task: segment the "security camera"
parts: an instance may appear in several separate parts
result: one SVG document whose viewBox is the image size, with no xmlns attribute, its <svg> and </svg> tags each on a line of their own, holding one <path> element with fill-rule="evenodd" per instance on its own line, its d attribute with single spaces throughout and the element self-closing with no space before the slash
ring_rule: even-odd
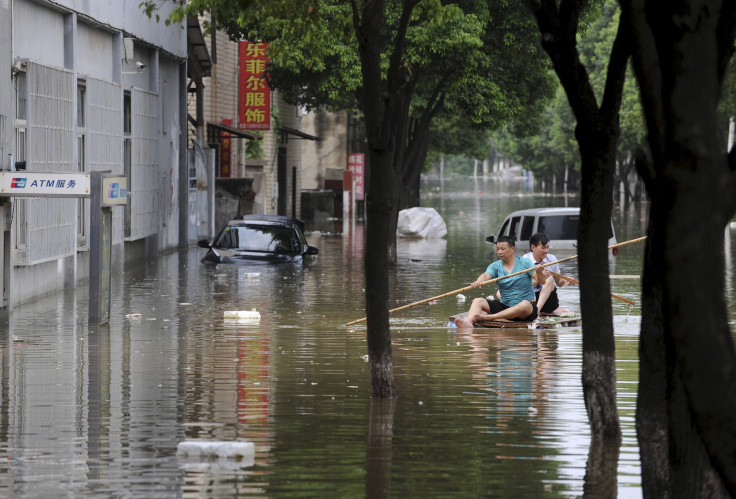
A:
<svg viewBox="0 0 736 499">
<path fill-rule="evenodd" d="M 139 61 L 134 64 L 136 64 L 137 70 L 139 73 L 142 72 L 146 69 L 146 65 L 143 63 Z"/>
<path fill-rule="evenodd" d="M 15 73 L 25 71 L 26 67 L 26 61 L 19 59 L 15 59 L 15 60 L 12 66 L 12 71 Z"/>
</svg>

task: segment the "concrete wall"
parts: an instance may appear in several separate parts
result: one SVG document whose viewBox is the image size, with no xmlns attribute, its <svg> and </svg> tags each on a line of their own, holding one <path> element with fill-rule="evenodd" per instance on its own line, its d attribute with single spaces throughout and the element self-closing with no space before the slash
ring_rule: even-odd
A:
<svg viewBox="0 0 736 499">
<path fill-rule="evenodd" d="M 306 190 L 324 189 L 325 170 L 337 168 L 343 169 L 347 168 L 347 112 L 332 113 L 320 110 L 316 112 L 310 112 L 302 118 L 302 130 L 306 133 L 320 137 L 320 141 L 304 140 L 302 148 L 302 187 Z"/>
<path fill-rule="evenodd" d="M 146 109 L 153 126 L 146 130 L 146 137 L 132 137 L 151 145 L 154 150 L 146 157 L 155 158 L 150 175 L 157 205 L 144 223 L 153 227 L 143 239 L 130 238 L 122 245 L 123 208 L 114 219 L 113 271 L 122 270 L 125 261 L 139 262 L 141 257 L 175 249 L 180 241 L 179 180 L 185 140 L 180 129 L 184 113 L 187 51 L 186 30 L 180 25 L 168 26 L 147 18 L 139 8 L 140 1 L 116 0 L 58 1 L 0 0 L 0 91 L 12 98 L 0 100 L 0 168 L 8 170 L 10 163 L 5 158 L 15 151 L 15 86 L 9 73 L 15 59 L 27 59 L 37 66 L 49 69 L 53 75 L 71 71 L 73 81 L 89 83 L 93 79 L 112 84 L 119 95 L 107 96 L 114 100 L 108 107 L 98 102 L 94 108 L 84 101 L 85 112 L 104 113 L 104 124 L 113 123 L 122 131 L 123 117 L 122 106 L 124 89 L 136 96 L 143 91 L 150 93 L 155 104 Z M 15 249 L 16 219 L 13 224 L 0 241 L 3 257 L 5 288 L 9 306 L 76 283 L 88 277 L 89 258 L 88 247 L 82 238 L 77 251 L 40 261 L 24 260 L 24 248 Z M 100 133 L 79 128 L 76 115 L 73 111 L 69 126 L 78 132 L 59 146 L 66 154 L 72 149 L 73 155 L 72 170 L 84 158 L 85 169 L 110 169 L 117 174 L 123 163 L 122 148 L 107 146 L 117 131 L 106 129 Z M 57 97 L 51 87 L 49 101 L 69 103 L 66 87 Z M 134 52 L 125 61 L 124 38 L 134 38 Z M 84 156 L 77 151 L 77 134 L 84 134 Z M 38 139 L 29 134 L 27 147 L 39 148 Z M 66 215 L 69 220 L 76 220 L 77 202 Z M 82 103 L 72 89 L 71 109 Z M 37 203 L 28 203 L 30 216 L 39 217 L 32 209 Z M 138 71 L 135 62 L 145 63 L 146 71 Z M 8 213 L 12 212 L 16 200 L 6 203 Z M 84 216 L 89 217 L 89 203 Z M 129 202 L 135 205 L 135 195 Z M 71 230 L 78 229 L 75 221 Z"/>
<path fill-rule="evenodd" d="M 136 38 L 144 40 L 149 44 L 158 47 L 176 57 L 185 59 L 187 55 L 186 29 L 181 29 L 180 25 L 172 24 L 166 27 L 163 21 L 174 8 L 174 2 L 158 2 L 159 6 L 158 13 L 162 21 L 157 23 L 155 19 L 149 19 L 140 8 L 141 0 L 56 0 L 45 2 L 50 6 L 79 13 L 83 17 L 90 18 L 97 24 L 114 31 L 123 31 Z"/>
</svg>

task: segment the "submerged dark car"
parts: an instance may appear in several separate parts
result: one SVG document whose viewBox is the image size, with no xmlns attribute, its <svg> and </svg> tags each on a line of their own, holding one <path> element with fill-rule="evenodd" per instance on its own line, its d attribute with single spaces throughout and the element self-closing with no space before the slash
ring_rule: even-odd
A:
<svg viewBox="0 0 736 499">
<path fill-rule="evenodd" d="M 215 238 L 211 244 L 208 240 L 200 240 L 198 246 L 209 249 L 202 261 L 216 263 L 258 262 L 267 263 L 279 263 L 301 261 L 306 257 L 318 254 L 319 250 L 313 246 L 309 246 L 304 235 L 304 223 L 300 220 L 278 215 L 247 215 L 242 218 L 230 221 Z"/>
</svg>

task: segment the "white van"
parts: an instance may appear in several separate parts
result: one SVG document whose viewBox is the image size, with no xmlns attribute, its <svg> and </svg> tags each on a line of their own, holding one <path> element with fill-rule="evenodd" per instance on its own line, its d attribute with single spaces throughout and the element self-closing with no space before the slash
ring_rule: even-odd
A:
<svg viewBox="0 0 736 499">
<path fill-rule="evenodd" d="M 580 210 L 577 206 L 573 208 L 538 208 L 515 211 L 506 218 L 497 234 L 488 236 L 486 241 L 494 244 L 499 236 L 510 236 L 515 240 L 517 251 L 529 252 L 529 240 L 532 235 L 538 232 L 545 232 L 550 239 L 550 251 L 577 251 L 577 235 Z M 617 244 L 612 223 L 609 219 L 610 229 L 609 246 Z M 618 253 L 614 249 L 614 254 Z"/>
</svg>

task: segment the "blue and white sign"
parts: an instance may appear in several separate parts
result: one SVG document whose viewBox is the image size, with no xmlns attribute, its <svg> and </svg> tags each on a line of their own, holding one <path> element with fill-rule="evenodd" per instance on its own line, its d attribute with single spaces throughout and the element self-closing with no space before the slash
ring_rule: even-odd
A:
<svg viewBox="0 0 736 499">
<path fill-rule="evenodd" d="M 107 177 L 103 176 L 102 181 L 102 206 L 119 205 L 123 205 L 127 204 L 127 177 L 115 177 L 111 176 Z"/>
<path fill-rule="evenodd" d="M 16 172 L 0 172 L 0 196 L 33 197 L 90 197 L 90 173 L 59 173 L 14 171 Z"/>
</svg>

